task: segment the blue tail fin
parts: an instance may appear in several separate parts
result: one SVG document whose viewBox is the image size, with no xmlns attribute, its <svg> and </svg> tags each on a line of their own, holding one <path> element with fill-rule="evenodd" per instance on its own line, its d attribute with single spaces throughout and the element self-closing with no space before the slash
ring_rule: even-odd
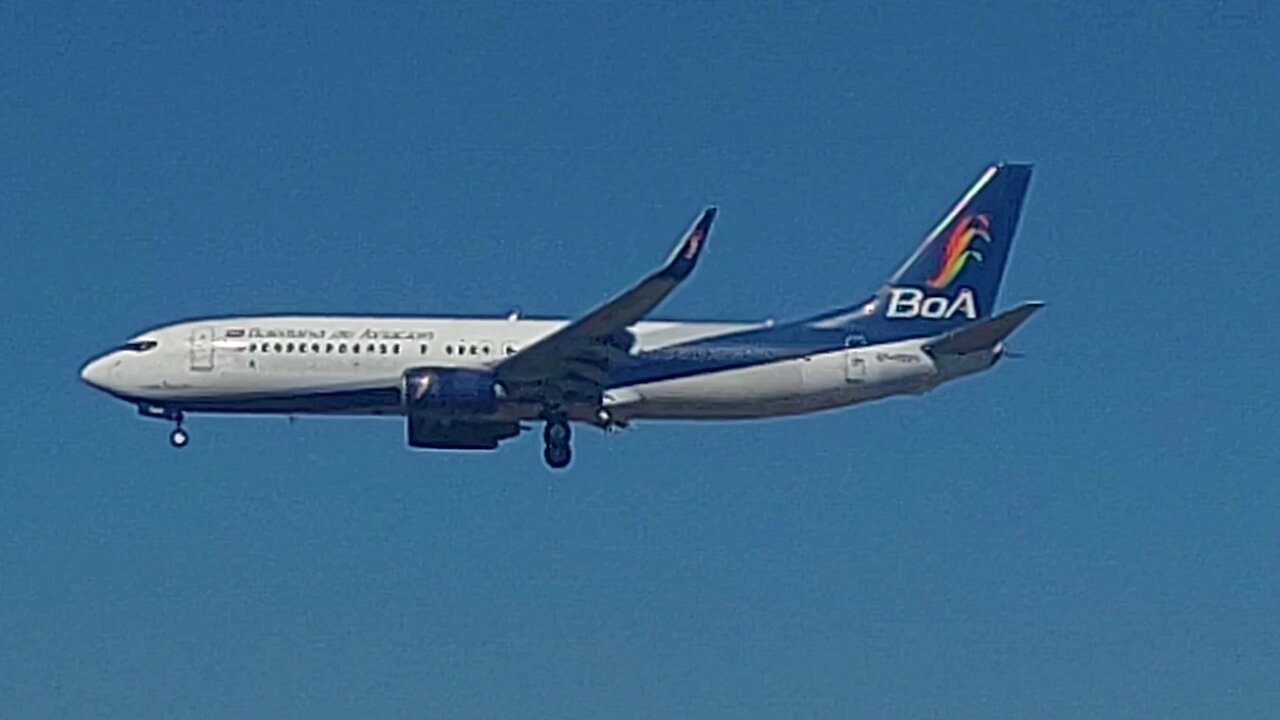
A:
<svg viewBox="0 0 1280 720">
<path fill-rule="evenodd" d="M 968 296 L 972 297 L 972 313 L 964 306 L 965 319 L 971 320 L 989 316 L 993 310 L 1032 170 L 1029 164 L 1006 164 L 989 167 L 924 241 L 907 262 L 889 279 L 881 293 L 890 302 L 883 311 L 886 317 L 913 315 L 918 300 L 921 317 L 938 316 L 944 300 L 949 308 L 957 303 L 969 304 Z M 896 288 L 915 292 L 894 292 Z"/>
<path fill-rule="evenodd" d="M 1027 164 L 1004 164 L 989 166 L 902 266 L 867 303 L 814 318 L 809 326 L 822 328 L 845 327 L 882 340 L 935 335 L 992 314 L 1033 167 Z"/>
</svg>

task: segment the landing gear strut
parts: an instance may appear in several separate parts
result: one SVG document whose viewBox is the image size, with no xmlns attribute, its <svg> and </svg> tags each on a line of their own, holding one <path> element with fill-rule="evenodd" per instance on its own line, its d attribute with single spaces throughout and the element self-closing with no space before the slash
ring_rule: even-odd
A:
<svg viewBox="0 0 1280 720">
<path fill-rule="evenodd" d="M 567 420 L 562 417 L 548 418 L 543 432 L 544 448 L 544 459 L 547 465 L 554 469 L 562 469 L 568 466 L 572 460 L 571 441 L 571 428 Z"/>
<path fill-rule="evenodd" d="M 169 436 L 169 441 L 172 447 L 181 449 L 189 443 L 189 434 L 184 430 L 183 425 L 184 415 L 179 411 L 172 412 L 169 418 L 175 422 L 176 426 Z"/>
<path fill-rule="evenodd" d="M 183 428 L 184 414 L 179 410 L 169 408 L 147 405 L 138 406 L 139 414 L 148 417 L 166 420 L 174 422 L 176 426 L 169 436 L 169 442 L 173 448 L 184 448 L 189 442 L 189 433 Z"/>
</svg>

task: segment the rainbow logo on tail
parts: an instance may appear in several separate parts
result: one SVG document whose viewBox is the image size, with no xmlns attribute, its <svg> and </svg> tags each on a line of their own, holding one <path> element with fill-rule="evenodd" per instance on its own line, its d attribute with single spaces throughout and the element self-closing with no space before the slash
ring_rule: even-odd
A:
<svg viewBox="0 0 1280 720">
<path fill-rule="evenodd" d="M 950 284 L 960 273 L 971 258 L 981 263 L 983 257 L 980 251 L 971 247 L 975 238 L 987 243 L 992 241 L 990 233 L 990 216 L 985 214 L 963 216 L 956 224 L 946 241 L 942 255 L 942 261 L 937 273 L 927 280 L 926 284 L 933 288 L 943 288 Z"/>
</svg>

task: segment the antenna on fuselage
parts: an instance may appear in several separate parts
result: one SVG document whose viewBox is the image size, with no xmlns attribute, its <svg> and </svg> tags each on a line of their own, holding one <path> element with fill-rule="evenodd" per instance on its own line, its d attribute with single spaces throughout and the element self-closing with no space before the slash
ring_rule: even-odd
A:
<svg viewBox="0 0 1280 720">
<path fill-rule="evenodd" d="M 513 306 L 509 311 L 506 317 L 508 322 L 512 322 L 516 321 L 520 319 L 522 314 L 521 309 L 517 306 Z"/>
</svg>

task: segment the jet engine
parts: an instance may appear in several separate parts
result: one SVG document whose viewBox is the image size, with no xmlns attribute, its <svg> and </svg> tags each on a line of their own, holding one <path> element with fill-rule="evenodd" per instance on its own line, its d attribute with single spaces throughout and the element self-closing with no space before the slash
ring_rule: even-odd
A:
<svg viewBox="0 0 1280 720">
<path fill-rule="evenodd" d="M 491 371 L 460 368 L 428 368 L 407 369 L 402 378 L 402 402 L 407 415 L 484 415 L 497 411 L 500 396 L 500 387 Z"/>
</svg>

